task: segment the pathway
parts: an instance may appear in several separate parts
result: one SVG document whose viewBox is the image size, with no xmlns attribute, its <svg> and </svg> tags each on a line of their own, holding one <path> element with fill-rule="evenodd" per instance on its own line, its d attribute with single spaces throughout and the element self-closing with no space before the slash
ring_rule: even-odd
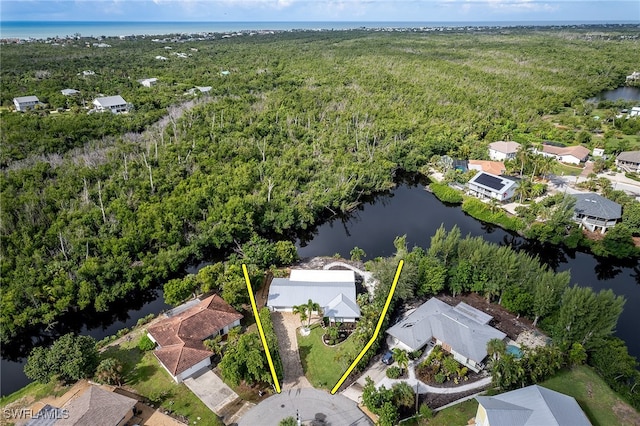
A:
<svg viewBox="0 0 640 426">
<path fill-rule="evenodd" d="M 360 269 L 345 262 L 335 261 L 323 266 L 323 270 L 328 270 L 335 267 L 341 267 L 346 268 L 355 272 L 363 277 L 363 284 L 367 289 L 373 298 L 375 289 L 377 285 L 377 280 L 373 277 L 372 273 Z"/>
<path fill-rule="evenodd" d="M 291 389 L 302 388 L 309 388 L 312 386 L 304 375 L 298 349 L 297 338 L 297 329 L 300 324 L 299 317 L 291 313 L 281 312 L 273 312 L 272 319 L 278 342 L 280 356 L 283 364 L 284 378 L 281 387 L 283 391 Z"/>
</svg>

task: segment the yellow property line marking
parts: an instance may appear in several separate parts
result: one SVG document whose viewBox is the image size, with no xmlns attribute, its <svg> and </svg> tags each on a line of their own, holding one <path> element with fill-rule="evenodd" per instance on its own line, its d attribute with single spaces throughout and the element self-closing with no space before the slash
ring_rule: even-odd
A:
<svg viewBox="0 0 640 426">
<path fill-rule="evenodd" d="M 281 389 L 270 352 L 266 339 L 259 316 L 254 296 L 247 269 L 245 264 L 242 264 L 242 267 L 248 291 L 253 312 L 256 322 L 260 337 L 262 341 L 263 346 L 265 350 L 271 373 L 274 381 L 274 385 L 277 393 L 281 393 Z"/>
<path fill-rule="evenodd" d="M 372 337 L 336 384 L 331 391 L 331 394 L 335 394 L 345 380 L 372 345 L 379 334 L 383 321 L 388 309 L 396 287 L 404 262 L 403 260 L 400 260 L 396 272 L 390 291 L 388 295 L 383 309 Z"/>
</svg>

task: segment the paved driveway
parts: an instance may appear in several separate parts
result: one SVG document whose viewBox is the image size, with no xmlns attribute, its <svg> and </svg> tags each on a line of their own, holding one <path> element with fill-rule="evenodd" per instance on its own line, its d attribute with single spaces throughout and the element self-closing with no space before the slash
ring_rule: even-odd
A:
<svg viewBox="0 0 640 426">
<path fill-rule="evenodd" d="M 248 411 L 238 422 L 238 426 L 273 425 L 278 425 L 280 421 L 290 416 L 295 418 L 298 412 L 302 424 L 321 424 L 335 426 L 373 425 L 368 417 L 358 408 L 356 403 L 339 394 L 331 395 L 327 392 L 311 388 L 304 389 L 291 389 L 270 397 Z"/>
<path fill-rule="evenodd" d="M 304 375 L 298 349 L 297 338 L 297 329 L 300 325 L 299 316 L 291 313 L 279 312 L 274 312 L 272 315 L 274 330 L 277 336 L 280 354 L 283 363 L 284 377 L 281 387 L 283 391 L 291 389 L 305 388 L 309 388 L 312 386 Z"/>
<path fill-rule="evenodd" d="M 183 383 L 212 411 L 218 415 L 223 407 L 238 398 L 238 395 L 230 388 L 212 371 L 208 369 L 201 373 L 187 379 Z"/>
</svg>

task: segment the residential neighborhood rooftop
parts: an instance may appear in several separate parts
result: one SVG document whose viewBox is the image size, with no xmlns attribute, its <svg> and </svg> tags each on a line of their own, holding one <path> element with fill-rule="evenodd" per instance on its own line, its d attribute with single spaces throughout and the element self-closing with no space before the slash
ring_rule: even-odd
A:
<svg viewBox="0 0 640 426">
<path fill-rule="evenodd" d="M 618 154 L 617 159 L 621 161 L 631 162 L 636 163 L 640 163 L 640 151 L 626 151 Z"/>
<path fill-rule="evenodd" d="M 38 100 L 37 96 L 31 95 L 30 96 L 26 96 L 18 97 L 14 98 L 14 101 L 16 101 L 20 103 L 35 102 L 39 102 L 39 98 Z"/>
<path fill-rule="evenodd" d="M 504 153 L 512 153 L 517 152 L 520 147 L 519 143 L 511 141 L 499 141 L 488 144 L 490 149 Z"/>
<path fill-rule="evenodd" d="M 491 426 L 562 426 L 566 425 L 577 426 L 591 426 L 590 422 L 574 398 L 552 390 L 537 385 L 533 385 L 494 396 L 479 396 L 475 398 L 486 412 L 487 424 Z M 476 422 L 479 416 L 477 414 Z"/>
<path fill-rule="evenodd" d="M 547 144 L 543 144 L 543 152 L 555 155 L 571 155 L 579 159 L 585 158 L 590 154 L 590 150 L 587 148 L 582 146 L 578 146 L 560 147 L 552 145 Z"/>
<path fill-rule="evenodd" d="M 617 219 L 621 218 L 622 213 L 622 209 L 621 205 L 602 196 L 596 193 L 584 193 L 580 194 L 575 194 L 571 195 L 576 198 L 575 212 L 582 215 L 609 220 Z"/>
<path fill-rule="evenodd" d="M 503 174 L 506 170 L 505 164 L 503 162 L 499 161 L 475 160 L 469 160 L 468 163 L 470 169 L 477 169 L 478 167 L 483 171 L 495 175 L 499 175 Z"/>
<path fill-rule="evenodd" d="M 100 97 L 96 98 L 94 102 L 96 102 L 100 104 L 103 108 L 107 108 L 120 105 L 123 105 L 127 103 L 120 95 L 114 95 L 116 96 Z"/>
<path fill-rule="evenodd" d="M 57 426 L 81 426 L 85 425 L 100 426 L 111 426 L 120 424 L 127 414 L 132 411 L 137 401 L 129 397 L 105 390 L 98 386 L 89 386 L 81 395 L 65 404 L 62 408 L 66 410 L 70 414 L 61 418 L 54 424 Z"/>
<path fill-rule="evenodd" d="M 476 174 L 469 182 L 469 183 L 478 185 L 485 188 L 499 192 L 502 192 L 517 183 L 513 180 L 505 177 L 493 175 L 482 171 Z"/>
</svg>

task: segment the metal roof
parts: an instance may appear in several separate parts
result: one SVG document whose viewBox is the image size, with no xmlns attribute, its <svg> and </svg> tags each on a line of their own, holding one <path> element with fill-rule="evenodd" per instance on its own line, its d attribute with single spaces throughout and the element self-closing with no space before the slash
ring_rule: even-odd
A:
<svg viewBox="0 0 640 426">
<path fill-rule="evenodd" d="M 591 426 L 590 422 L 574 398 L 570 396 L 536 385 L 526 387 L 491 397 L 477 397 L 478 402 L 484 407 L 490 426 L 562 426 L 566 425 L 577 426 Z M 530 411 L 530 416 L 525 414 Z M 520 411 L 517 407 L 521 407 Z"/>
<path fill-rule="evenodd" d="M 39 102 L 39 99 L 36 97 L 38 96 L 30 95 L 32 96 L 28 96 L 18 97 L 14 98 L 14 100 L 20 103 L 33 102 Z"/>
<path fill-rule="evenodd" d="M 596 218 L 610 220 L 621 218 L 622 210 L 621 205 L 610 200 L 595 193 L 584 193 L 582 194 L 575 194 L 571 195 L 577 199 L 574 209 L 575 213 Z"/>
<path fill-rule="evenodd" d="M 120 95 L 114 95 L 116 96 L 112 96 L 96 98 L 94 101 L 101 105 L 102 107 L 107 108 L 114 106 L 116 106 L 123 105 L 127 103 Z"/>
<path fill-rule="evenodd" d="M 355 282 L 355 273 L 351 270 L 311 270 L 295 269 L 291 270 L 289 280 L 294 281 L 321 282 Z"/>
<path fill-rule="evenodd" d="M 326 305 L 323 309 L 324 316 L 332 318 L 356 318 L 360 317 L 360 310 L 358 306 L 354 301 L 349 299 L 342 292 Z"/>
</svg>

